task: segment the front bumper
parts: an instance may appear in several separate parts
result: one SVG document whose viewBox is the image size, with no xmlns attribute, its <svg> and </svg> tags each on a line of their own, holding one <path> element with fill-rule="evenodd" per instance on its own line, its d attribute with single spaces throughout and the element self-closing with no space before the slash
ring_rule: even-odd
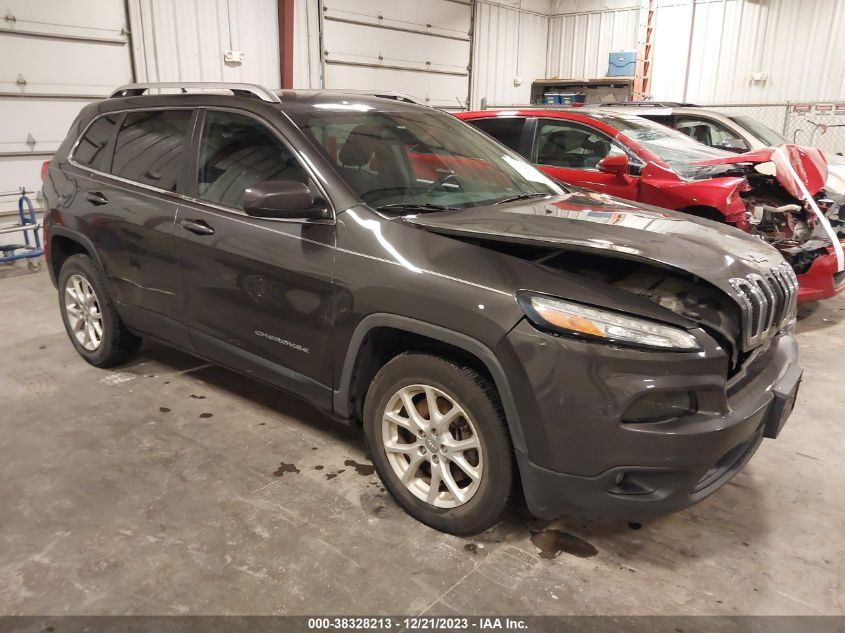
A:
<svg viewBox="0 0 845 633">
<path fill-rule="evenodd" d="M 828 254 L 815 259 L 806 273 L 797 275 L 799 287 L 797 299 L 798 304 L 831 298 L 845 291 L 845 272 L 837 273 L 836 258 L 832 245 L 828 250 Z M 845 241 L 842 246 L 845 247 Z"/>
<path fill-rule="evenodd" d="M 794 337 L 785 333 L 761 347 L 748 361 L 742 371 L 725 383 L 724 360 L 717 346 L 697 353 L 639 352 L 550 337 L 522 322 L 509 336 L 517 356 L 522 356 L 525 377 L 534 390 L 538 410 L 530 422 L 521 416 L 527 449 L 516 454 L 527 505 L 534 515 L 547 520 L 571 512 L 615 520 L 641 520 L 676 511 L 699 502 L 729 481 L 748 461 L 766 436 L 775 436 L 790 413 L 801 374 Z M 692 390 L 699 394 L 699 412 L 660 423 L 622 423 L 621 414 L 631 401 L 647 390 Z M 540 337 L 545 337 L 545 349 L 539 347 Z"/>
</svg>

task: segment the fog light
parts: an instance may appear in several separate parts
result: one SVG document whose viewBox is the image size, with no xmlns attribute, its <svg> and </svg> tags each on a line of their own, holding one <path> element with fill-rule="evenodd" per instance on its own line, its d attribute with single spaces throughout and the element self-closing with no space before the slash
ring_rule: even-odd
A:
<svg viewBox="0 0 845 633">
<path fill-rule="evenodd" d="M 626 411 L 622 417 L 622 421 L 626 423 L 658 422 L 694 413 L 697 409 L 695 394 L 691 392 L 652 392 L 642 396 L 633 403 Z"/>
</svg>

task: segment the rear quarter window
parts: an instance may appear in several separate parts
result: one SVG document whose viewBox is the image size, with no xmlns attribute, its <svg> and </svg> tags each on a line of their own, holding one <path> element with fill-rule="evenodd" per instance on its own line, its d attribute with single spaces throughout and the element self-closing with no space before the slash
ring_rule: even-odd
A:
<svg viewBox="0 0 845 633">
<path fill-rule="evenodd" d="M 137 111 L 128 113 L 117 136 L 111 170 L 112 175 L 167 191 L 176 191 L 177 185 L 187 150 L 186 144 L 193 112 L 192 110 L 158 110 L 154 111 Z"/>
<path fill-rule="evenodd" d="M 107 159 L 109 146 L 114 136 L 115 127 L 123 114 L 115 113 L 101 116 L 95 119 L 87 128 L 85 132 L 79 140 L 73 152 L 72 159 L 78 164 L 99 171 L 107 171 L 107 166 L 105 162 Z"/>
<path fill-rule="evenodd" d="M 496 117 L 494 118 L 474 119 L 465 121 L 475 127 L 486 133 L 515 152 L 519 152 L 522 133 L 525 126 L 526 119 L 522 117 Z"/>
</svg>

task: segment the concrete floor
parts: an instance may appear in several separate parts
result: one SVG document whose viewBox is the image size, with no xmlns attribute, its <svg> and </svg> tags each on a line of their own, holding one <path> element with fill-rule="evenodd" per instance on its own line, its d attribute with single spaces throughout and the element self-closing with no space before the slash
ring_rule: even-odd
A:
<svg viewBox="0 0 845 633">
<path fill-rule="evenodd" d="M 841 356 L 845 299 L 834 300 L 807 311 L 799 326 L 805 378 L 796 412 L 777 441 L 767 440 L 746 469 L 729 485 L 697 507 L 634 529 L 571 518 L 544 524 L 516 512 L 496 528 L 474 539 L 443 535 L 411 520 L 385 495 L 366 458 L 358 434 L 336 425 L 294 398 L 188 356 L 151 345 L 137 361 L 116 371 L 98 370 L 81 361 L 65 337 L 49 278 L 18 267 L 0 273 L 3 300 L 0 340 L 0 614 L 648 614 L 845 614 L 845 490 L 844 361 Z"/>
</svg>

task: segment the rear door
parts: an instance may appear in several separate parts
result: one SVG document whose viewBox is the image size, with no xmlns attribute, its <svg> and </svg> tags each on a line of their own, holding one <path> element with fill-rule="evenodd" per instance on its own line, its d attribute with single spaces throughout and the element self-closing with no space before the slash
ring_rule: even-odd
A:
<svg viewBox="0 0 845 633">
<path fill-rule="evenodd" d="M 180 183 L 185 165 L 184 160 L 194 113 L 192 109 L 157 109 L 102 115 L 90 125 L 72 153 L 71 162 L 89 171 L 88 177 L 81 178 L 75 204 L 85 221 L 85 231 L 96 247 L 109 279 L 111 291 L 125 321 L 132 327 L 186 347 L 190 345 L 186 331 L 178 325 L 181 306 L 177 251 L 178 241 L 174 227 Z"/>
<path fill-rule="evenodd" d="M 565 119 L 538 118 L 529 159 L 543 171 L 557 180 L 612 195 L 633 200 L 637 199 L 639 176 L 635 174 L 638 159 L 632 156 L 616 141 L 595 128 Z M 607 156 L 628 155 L 632 165 L 631 174 L 616 174 L 604 173 L 598 169 L 598 162 Z"/>
<path fill-rule="evenodd" d="M 197 125 L 197 137 L 192 150 L 192 190 L 189 198 L 180 206 L 176 223 L 179 234 L 185 315 L 191 324 L 194 346 L 203 355 L 277 385 L 304 394 L 310 401 L 330 403 L 332 373 L 330 355 L 334 291 L 332 280 L 335 236 L 334 220 L 304 222 L 249 217 L 242 209 L 243 192 L 255 182 L 269 180 L 293 180 L 309 184 L 318 195 L 320 190 L 290 144 L 266 122 L 247 113 L 230 110 L 206 110 Z"/>
</svg>

